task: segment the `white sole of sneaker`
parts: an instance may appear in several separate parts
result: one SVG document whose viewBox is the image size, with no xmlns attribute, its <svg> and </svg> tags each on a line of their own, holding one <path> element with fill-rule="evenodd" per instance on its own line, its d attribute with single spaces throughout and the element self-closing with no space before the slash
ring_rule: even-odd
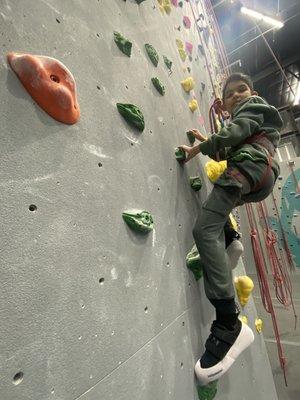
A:
<svg viewBox="0 0 300 400">
<path fill-rule="evenodd" d="M 229 260 L 230 267 L 232 270 L 236 268 L 238 264 L 238 261 L 242 254 L 243 254 L 244 250 L 243 244 L 238 240 L 233 240 L 233 242 L 227 247 L 226 252 L 228 256 Z"/>
<path fill-rule="evenodd" d="M 204 386 L 211 382 L 216 380 L 226 373 L 237 358 L 247 347 L 251 345 L 254 340 L 254 336 L 253 332 L 246 324 L 242 323 L 242 327 L 240 333 L 232 346 L 224 358 L 217 364 L 212 367 L 208 368 L 202 368 L 199 359 L 195 366 L 195 373 L 198 379 L 200 386 Z"/>
</svg>

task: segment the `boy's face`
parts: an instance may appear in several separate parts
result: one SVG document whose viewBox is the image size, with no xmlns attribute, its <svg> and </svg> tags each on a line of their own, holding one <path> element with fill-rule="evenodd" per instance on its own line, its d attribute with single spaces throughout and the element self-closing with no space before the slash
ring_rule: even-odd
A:
<svg viewBox="0 0 300 400">
<path fill-rule="evenodd" d="M 236 106 L 243 100 L 251 96 L 252 95 L 257 95 L 257 92 L 253 91 L 252 92 L 249 86 L 248 86 L 246 82 L 240 80 L 238 81 L 234 81 L 229 83 L 226 88 L 224 95 L 224 108 L 231 114 Z"/>
</svg>

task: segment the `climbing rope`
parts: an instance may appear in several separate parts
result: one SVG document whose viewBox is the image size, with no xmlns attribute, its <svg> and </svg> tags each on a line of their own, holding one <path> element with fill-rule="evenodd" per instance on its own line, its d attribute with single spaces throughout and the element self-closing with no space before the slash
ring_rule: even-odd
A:
<svg viewBox="0 0 300 400">
<path fill-rule="evenodd" d="M 283 256 L 280 260 L 279 258 L 276 249 L 278 246 L 278 241 L 276 233 L 271 229 L 269 221 L 270 221 L 265 201 L 264 201 L 257 204 L 258 214 L 260 218 L 263 222 L 263 228 L 265 239 L 266 248 L 268 253 L 271 264 L 272 274 L 274 279 L 273 284 L 274 284 L 275 292 L 278 301 L 286 307 L 292 305 L 294 313 L 295 323 L 295 330 L 296 326 L 297 316 L 295 310 L 292 294 L 292 285 L 287 265 Z"/>
<path fill-rule="evenodd" d="M 285 359 L 282 346 L 276 317 L 271 297 L 271 295 L 266 272 L 266 266 L 264 261 L 263 254 L 259 232 L 257 228 L 257 224 L 254 213 L 252 204 L 246 204 L 246 209 L 250 226 L 250 233 L 251 241 L 258 279 L 261 296 L 263 305 L 265 309 L 271 316 L 276 340 L 279 359 L 280 363 L 283 373 L 286 386 L 287 386 L 286 367 L 286 359 Z"/>
</svg>

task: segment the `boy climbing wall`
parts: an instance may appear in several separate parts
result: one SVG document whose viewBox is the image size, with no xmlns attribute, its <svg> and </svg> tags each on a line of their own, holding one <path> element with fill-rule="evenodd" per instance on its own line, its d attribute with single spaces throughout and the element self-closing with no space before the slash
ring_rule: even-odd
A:
<svg viewBox="0 0 300 400">
<path fill-rule="evenodd" d="M 230 265 L 225 254 L 224 226 L 232 209 L 245 203 L 262 201 L 271 193 L 280 171 L 278 163 L 274 158 L 276 148 L 280 139 L 279 131 L 282 127 L 283 123 L 278 111 L 256 94 L 249 76 L 237 73 L 230 76 L 225 83 L 223 90 L 223 106 L 231 116 L 231 122 L 217 133 L 207 138 L 197 131 L 196 137 L 201 143 L 191 147 L 184 145 L 180 146 L 188 155 L 185 162 L 189 161 L 200 152 L 213 158 L 219 153 L 220 159 L 227 159 L 227 168 L 214 184 L 213 189 L 207 199 L 203 204 L 193 230 L 193 236 L 202 262 L 205 294 L 216 310 L 216 319 L 212 325 L 210 334 L 205 345 L 205 352 L 195 365 L 195 372 L 200 384 L 205 385 L 219 378 L 228 370 L 240 353 L 246 349 L 255 339 L 252 330 L 238 319 L 238 314 L 235 303 L 235 296 Z"/>
</svg>

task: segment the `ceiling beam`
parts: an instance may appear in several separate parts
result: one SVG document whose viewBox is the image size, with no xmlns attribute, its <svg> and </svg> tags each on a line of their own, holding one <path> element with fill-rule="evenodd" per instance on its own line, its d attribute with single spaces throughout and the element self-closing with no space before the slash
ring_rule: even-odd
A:
<svg viewBox="0 0 300 400">
<path fill-rule="evenodd" d="M 255 75 L 251 77 L 253 82 L 253 83 L 257 82 L 274 73 L 280 70 L 277 64 L 274 63 L 274 64 L 268 67 L 262 71 Z M 282 61 L 281 62 L 282 69 L 290 65 L 295 63 L 300 60 L 300 53 L 298 53 L 289 58 Z"/>
</svg>

